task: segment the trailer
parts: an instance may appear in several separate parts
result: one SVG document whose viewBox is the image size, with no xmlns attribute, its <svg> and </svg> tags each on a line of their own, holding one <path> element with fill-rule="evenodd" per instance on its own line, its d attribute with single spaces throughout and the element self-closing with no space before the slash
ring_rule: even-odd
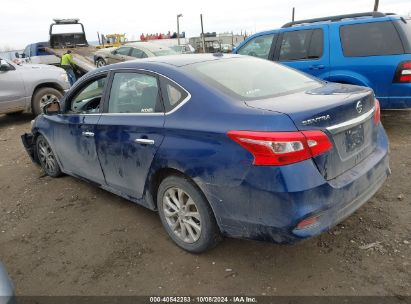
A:
<svg viewBox="0 0 411 304">
<path fill-rule="evenodd" d="M 60 58 L 70 49 L 71 50 L 75 67 L 80 74 L 84 74 L 95 69 L 94 60 L 93 58 L 94 54 L 98 49 L 94 46 L 90 46 L 87 41 L 84 26 L 77 18 L 71 19 L 53 19 L 54 23 L 50 24 L 49 34 L 50 38 L 49 42 L 49 46 L 44 49 Z M 60 32 L 56 32 L 56 28 L 60 28 Z M 61 31 L 62 27 L 64 31 Z"/>
</svg>

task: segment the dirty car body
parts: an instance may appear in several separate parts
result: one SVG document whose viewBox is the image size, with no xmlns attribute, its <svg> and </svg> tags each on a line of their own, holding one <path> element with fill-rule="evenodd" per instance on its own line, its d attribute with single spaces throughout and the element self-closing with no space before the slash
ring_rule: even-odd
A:
<svg viewBox="0 0 411 304">
<path fill-rule="evenodd" d="M 278 64 L 256 58 L 237 55 L 185 55 L 141 60 L 104 67 L 88 74 L 71 89 L 62 102 L 62 113 L 55 115 L 42 115 L 35 120 L 31 134 L 23 134 L 23 142 L 33 159 L 37 160 L 34 144 L 40 134 L 46 138 L 55 153 L 63 172 L 92 182 L 100 187 L 154 210 L 158 208 L 156 201 L 158 185 L 165 176 L 172 174 L 183 176 L 198 187 L 210 206 L 221 233 L 227 236 L 288 243 L 314 236 L 329 229 L 348 216 L 370 199 L 381 186 L 389 174 L 388 141 L 379 116 L 379 106 L 371 89 L 348 85 L 325 83 Z M 121 83 L 121 77 L 130 79 L 130 74 L 154 77 L 158 85 L 157 105 L 132 108 L 133 90 L 124 95 L 123 103 L 116 106 L 111 103 L 119 88 L 125 89 L 129 84 Z M 84 112 L 73 111 L 73 99 L 85 85 L 96 79 L 104 79 L 97 102 Z M 179 90 L 179 97 L 173 102 L 167 84 Z M 141 86 L 144 80 L 134 86 Z"/>
</svg>

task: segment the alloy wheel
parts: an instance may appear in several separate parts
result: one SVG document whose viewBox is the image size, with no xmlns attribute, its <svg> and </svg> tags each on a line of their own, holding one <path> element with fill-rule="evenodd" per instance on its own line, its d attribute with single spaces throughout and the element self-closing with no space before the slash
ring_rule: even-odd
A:
<svg viewBox="0 0 411 304">
<path fill-rule="evenodd" d="M 53 94 L 46 94 L 42 96 L 40 100 L 40 109 L 42 110 L 45 105 L 51 102 L 58 102 L 59 100 L 59 98 Z"/>
<path fill-rule="evenodd" d="M 163 198 L 163 209 L 166 221 L 169 227 L 179 239 L 187 243 L 194 243 L 201 237 L 201 218 L 196 204 L 192 198 L 187 193 L 181 189 L 176 187 L 172 187 L 165 192 Z"/>
<path fill-rule="evenodd" d="M 51 149 L 50 145 L 43 139 L 41 139 L 38 143 L 38 157 L 44 169 L 48 172 L 54 172 L 58 169 L 58 165 L 55 157 L 54 154 Z"/>
<path fill-rule="evenodd" d="M 102 60 L 98 60 L 96 64 L 97 67 L 99 68 L 105 66 L 105 62 Z"/>
</svg>

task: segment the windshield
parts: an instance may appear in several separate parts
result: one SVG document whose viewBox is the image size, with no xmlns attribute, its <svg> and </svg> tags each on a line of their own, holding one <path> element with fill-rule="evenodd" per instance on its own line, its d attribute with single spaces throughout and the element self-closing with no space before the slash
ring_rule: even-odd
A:
<svg viewBox="0 0 411 304">
<path fill-rule="evenodd" d="M 253 57 L 240 57 L 226 59 L 209 61 L 182 67 L 201 79 L 216 88 L 231 96 L 245 100 L 261 99 L 309 89 L 321 86 L 321 82 L 294 70 L 273 62 Z"/>
<path fill-rule="evenodd" d="M 403 19 L 402 20 L 396 21 L 397 29 L 399 30 L 401 37 L 401 39 L 404 45 L 404 49 L 406 53 L 411 53 L 411 19 L 406 19 L 408 20 Z"/>
<path fill-rule="evenodd" d="M 155 56 L 159 56 L 174 55 L 178 54 L 178 53 L 170 49 L 169 50 L 165 50 L 153 51 L 153 53 Z"/>
</svg>

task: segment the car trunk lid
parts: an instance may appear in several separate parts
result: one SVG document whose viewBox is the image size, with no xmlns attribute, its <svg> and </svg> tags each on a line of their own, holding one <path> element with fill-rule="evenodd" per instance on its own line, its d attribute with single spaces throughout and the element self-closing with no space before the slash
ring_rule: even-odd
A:
<svg viewBox="0 0 411 304">
<path fill-rule="evenodd" d="M 326 133 L 333 143 L 333 150 L 312 158 L 322 175 L 328 180 L 332 179 L 352 168 L 371 154 L 376 147 L 377 141 L 377 129 L 373 119 L 375 101 L 373 93 L 370 89 L 354 86 L 329 83 L 321 87 L 309 91 L 280 96 L 273 98 L 259 100 L 247 101 L 247 106 L 286 114 L 292 119 L 298 130 L 320 130 Z"/>
</svg>

